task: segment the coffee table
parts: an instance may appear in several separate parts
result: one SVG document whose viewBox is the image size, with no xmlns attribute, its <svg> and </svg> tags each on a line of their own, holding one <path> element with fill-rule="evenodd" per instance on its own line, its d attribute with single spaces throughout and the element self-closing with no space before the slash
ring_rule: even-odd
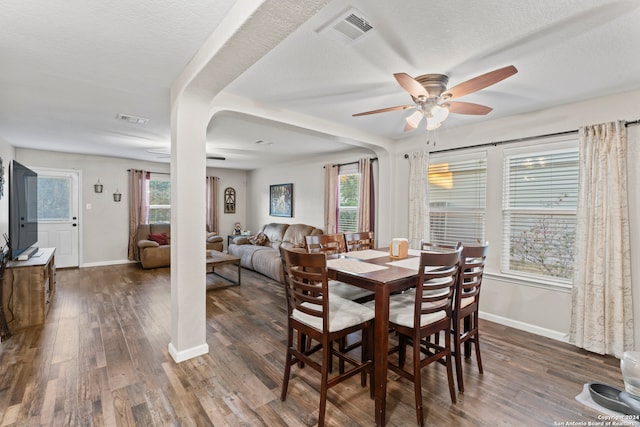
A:
<svg viewBox="0 0 640 427">
<path fill-rule="evenodd" d="M 207 251 L 206 266 L 207 273 L 212 273 L 230 282 L 229 286 L 237 286 L 241 284 L 241 273 L 240 258 L 219 251 L 211 250 L 212 251 Z M 237 280 L 234 280 L 215 271 L 216 266 L 229 265 L 227 264 L 237 265 Z M 216 286 L 212 288 L 220 288 Z"/>
</svg>

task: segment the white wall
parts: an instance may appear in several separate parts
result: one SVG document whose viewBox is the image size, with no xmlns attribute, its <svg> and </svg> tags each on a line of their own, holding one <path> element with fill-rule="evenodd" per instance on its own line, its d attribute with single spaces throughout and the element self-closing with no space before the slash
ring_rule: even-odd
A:
<svg viewBox="0 0 640 427">
<path fill-rule="evenodd" d="M 127 262 L 128 230 L 128 169 L 139 169 L 165 173 L 169 173 L 169 164 L 164 163 L 146 162 L 120 158 L 24 149 L 17 148 L 15 156 L 18 161 L 29 167 L 69 169 L 81 171 L 80 194 L 80 202 L 81 266 L 107 265 Z M 244 171 L 237 171 L 222 169 L 208 169 L 207 173 L 221 178 L 219 202 L 222 207 L 224 187 L 230 186 L 236 189 L 239 201 L 235 215 L 220 213 L 221 235 L 226 230 L 232 229 L 234 220 L 244 218 L 246 206 L 244 197 L 246 180 Z M 122 202 L 114 203 L 112 195 L 117 188 L 122 195 Z M 95 193 L 93 185 L 99 180 L 104 186 L 103 193 Z M 86 208 L 90 203 L 91 209 Z"/>
<path fill-rule="evenodd" d="M 217 176 L 221 178 L 219 184 L 219 207 L 219 227 L 218 234 L 223 237 L 225 251 L 227 244 L 227 236 L 233 233 L 234 222 L 240 222 L 243 226 L 246 222 L 247 206 L 247 172 L 243 170 L 221 169 L 207 168 L 207 176 Z M 224 191 L 228 186 L 236 190 L 236 213 L 224 213 Z"/>
<path fill-rule="evenodd" d="M 311 225 L 324 230 L 324 164 L 346 163 L 359 160 L 364 157 L 374 157 L 375 153 L 366 149 L 359 149 L 337 156 L 315 157 L 305 161 L 274 167 L 267 167 L 249 172 L 247 177 L 248 199 L 248 206 L 246 222 L 243 227 L 255 232 L 261 228 L 264 224 L 273 222 L 293 224 L 298 223 Z M 269 185 L 293 183 L 293 218 L 286 218 L 269 216 Z"/>
</svg>

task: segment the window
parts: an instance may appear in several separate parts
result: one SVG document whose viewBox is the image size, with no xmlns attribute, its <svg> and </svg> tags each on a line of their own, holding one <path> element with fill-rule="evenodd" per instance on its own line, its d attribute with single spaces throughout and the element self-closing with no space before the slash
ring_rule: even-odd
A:
<svg viewBox="0 0 640 427">
<path fill-rule="evenodd" d="M 434 243 L 452 243 L 460 241 L 469 244 L 478 244 L 484 242 L 486 199 L 486 186 L 487 166 L 486 153 L 474 154 L 476 158 L 462 157 L 456 159 L 430 158 L 428 174 L 430 241 Z"/>
<path fill-rule="evenodd" d="M 503 203 L 503 245 L 502 268 L 504 272 L 570 281 L 573 274 L 573 254 L 575 235 L 576 211 L 578 187 L 578 149 L 558 151 L 518 154 L 505 157 Z"/>
<path fill-rule="evenodd" d="M 360 176 L 357 170 L 357 164 L 346 165 L 340 166 L 338 181 L 338 217 L 337 224 L 338 232 L 353 232 L 358 231 L 359 186 Z"/>
<path fill-rule="evenodd" d="M 71 193 L 73 186 L 71 177 L 67 176 L 49 176 L 39 175 L 37 181 L 37 193 L 38 197 L 37 206 L 37 217 L 39 222 L 51 222 L 70 221 L 72 216 L 72 200 Z"/>
<path fill-rule="evenodd" d="M 171 190 L 170 175 L 151 173 L 148 183 L 149 187 L 149 210 L 148 223 L 169 223 L 171 214 Z"/>
</svg>

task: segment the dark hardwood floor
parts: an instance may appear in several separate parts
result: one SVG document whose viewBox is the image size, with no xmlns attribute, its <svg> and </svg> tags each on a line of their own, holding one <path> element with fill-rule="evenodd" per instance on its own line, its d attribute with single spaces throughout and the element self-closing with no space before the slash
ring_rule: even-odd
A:
<svg viewBox="0 0 640 427">
<path fill-rule="evenodd" d="M 242 286 L 207 291 L 206 297 L 208 354 L 176 365 L 166 351 L 170 338 L 170 273 L 168 268 L 145 271 L 134 265 L 111 266 L 57 271 L 57 291 L 45 326 L 14 331 L 14 336 L 0 344 L 0 426 L 50 425 L 59 426 L 311 426 L 317 423 L 319 378 L 315 370 L 294 368 L 287 401 L 279 400 L 285 350 L 285 299 L 283 286 L 251 271 L 242 271 Z M 481 323 L 484 375 L 479 375 L 473 358 L 465 364 L 465 394 L 458 394 L 458 404 L 450 403 L 444 367 L 437 364 L 422 369 L 426 424 L 432 426 L 550 426 L 565 423 L 599 422 L 598 413 L 575 400 L 586 382 L 595 381 L 623 387 L 618 359 L 597 356 L 562 343 L 485 321 Z M 359 377 L 330 389 L 326 424 L 337 426 L 373 426 L 373 403 L 367 390 L 360 387 Z M 390 373 L 387 418 L 389 426 L 416 425 L 412 384 Z M 209 274 L 211 286 L 223 280 Z"/>
</svg>

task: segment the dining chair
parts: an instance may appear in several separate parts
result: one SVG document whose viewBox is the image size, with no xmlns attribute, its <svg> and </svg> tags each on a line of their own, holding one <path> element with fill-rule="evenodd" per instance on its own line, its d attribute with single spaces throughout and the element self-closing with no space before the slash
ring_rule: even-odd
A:
<svg viewBox="0 0 640 427">
<path fill-rule="evenodd" d="M 453 325 L 452 332 L 454 341 L 453 349 L 456 367 L 456 374 L 459 392 L 464 392 L 464 387 L 462 369 L 462 346 L 464 343 L 464 351 L 465 359 L 470 359 L 471 343 L 474 343 L 477 364 L 480 373 L 483 374 L 483 369 L 480 350 L 479 329 L 479 315 L 478 317 L 480 292 L 486 257 L 488 253 L 488 242 L 480 246 L 464 246 L 462 251 L 460 273 L 456 290 L 453 308 Z"/>
<path fill-rule="evenodd" d="M 360 372 L 362 386 L 366 386 L 366 374 L 370 379 L 370 392 L 373 397 L 373 374 L 372 349 L 374 311 L 360 304 L 334 296 L 328 290 L 326 255 L 322 253 L 306 253 L 280 248 L 284 268 L 288 311 L 287 348 L 281 398 L 283 402 L 286 398 L 292 365 L 302 362 L 321 373 L 319 416 L 318 425 L 323 427 L 325 419 L 327 392 L 329 388 Z M 361 356 L 359 361 L 349 354 L 343 353 L 333 347 L 333 342 L 344 339 L 348 335 L 358 331 L 362 332 L 362 343 Z M 329 378 L 330 361 L 334 356 L 350 365 L 349 369 Z M 318 343 L 312 347 L 306 345 L 306 338 L 314 340 Z M 318 363 L 318 357 L 311 356 L 320 350 L 322 354 Z M 294 336 L 298 337 L 294 346 Z"/>
<path fill-rule="evenodd" d="M 308 253 L 323 253 L 327 255 L 341 254 L 346 252 L 346 247 L 344 233 L 332 234 L 312 235 L 304 237 Z M 363 303 L 373 300 L 375 292 L 335 280 L 330 280 L 328 284 L 328 290 L 332 295 L 359 303 Z M 349 342 L 349 339 L 346 337 L 339 341 L 339 351 L 346 353 L 357 347 L 361 346 L 362 342 L 358 340 Z M 339 363 L 339 371 L 344 373 L 344 364 L 342 360 Z M 333 370 L 333 364 L 329 363 L 330 370 Z"/>
<path fill-rule="evenodd" d="M 357 251 L 362 250 L 371 249 L 375 249 L 375 242 L 373 232 L 351 232 L 347 233 L 344 233 L 346 248 L 347 252 Z"/>
<path fill-rule="evenodd" d="M 331 234 L 313 235 L 305 236 L 305 241 L 308 253 L 316 253 L 337 254 L 346 252 L 346 247 L 344 235 L 345 234 L 340 233 L 336 234 Z"/>
<path fill-rule="evenodd" d="M 462 242 L 452 243 L 441 243 L 427 242 L 421 239 L 421 245 L 420 247 L 421 251 L 425 251 L 438 252 L 454 250 L 462 246 Z"/>
<path fill-rule="evenodd" d="M 309 253 L 322 253 L 330 255 L 345 253 L 346 249 L 344 233 L 335 234 L 313 235 L 305 237 L 306 246 Z M 331 280 L 329 284 L 329 291 L 334 295 L 350 300 L 358 302 L 365 302 L 373 298 L 374 292 L 338 281 Z"/>
<path fill-rule="evenodd" d="M 431 363 L 444 360 L 446 367 L 451 402 L 456 403 L 456 395 L 453 374 L 453 365 L 450 334 L 453 311 L 453 302 L 459 274 L 462 248 L 445 251 L 421 253 L 419 270 L 415 287 L 405 293 L 390 295 L 389 320 L 391 331 L 398 334 L 398 344 L 389 349 L 389 354 L 398 353 L 398 364 L 389 361 L 389 369 L 414 383 L 414 390 L 417 421 L 420 426 L 424 426 L 424 413 L 422 399 L 421 369 Z M 405 367 L 407 345 L 412 346 L 412 368 L 409 372 Z M 427 338 L 444 332 L 444 345 L 434 342 Z"/>
</svg>

